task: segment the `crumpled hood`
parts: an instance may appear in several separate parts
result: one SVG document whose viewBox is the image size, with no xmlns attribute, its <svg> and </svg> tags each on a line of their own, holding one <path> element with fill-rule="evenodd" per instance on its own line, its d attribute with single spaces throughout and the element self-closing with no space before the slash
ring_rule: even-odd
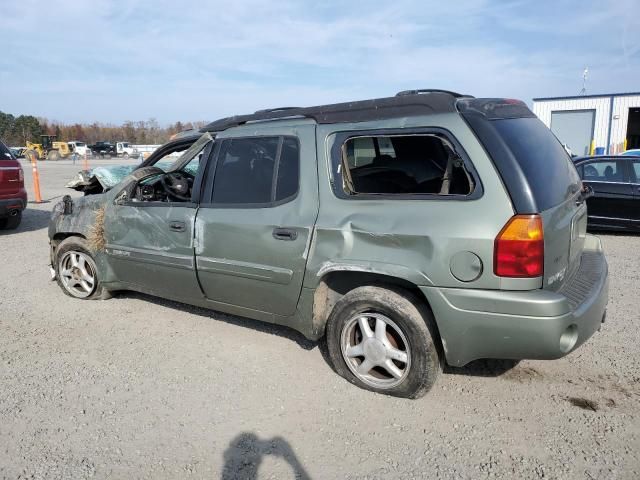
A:
<svg viewBox="0 0 640 480">
<path fill-rule="evenodd" d="M 117 165 L 102 167 L 97 167 L 93 169 L 79 171 L 74 178 L 65 185 L 66 187 L 89 194 L 103 193 L 109 190 L 115 186 L 141 165 Z M 154 166 L 166 171 L 175 162 L 175 158 L 166 158 L 157 162 Z M 197 173 L 197 165 L 187 165 L 183 170 L 195 176 Z"/>
<path fill-rule="evenodd" d="M 108 190 L 116 185 L 137 168 L 137 165 L 131 165 L 127 166 L 97 167 L 91 170 L 83 170 L 77 173 L 75 177 L 65 185 L 67 187 L 79 191 L 90 193 L 100 193 Z"/>
</svg>

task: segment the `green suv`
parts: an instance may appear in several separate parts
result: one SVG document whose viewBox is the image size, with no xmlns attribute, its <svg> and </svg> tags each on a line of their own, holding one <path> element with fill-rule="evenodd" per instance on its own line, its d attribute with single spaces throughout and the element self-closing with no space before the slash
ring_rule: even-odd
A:
<svg viewBox="0 0 640 480">
<path fill-rule="evenodd" d="M 131 290 L 290 327 L 315 340 L 325 337 L 331 362 L 338 373 L 360 387 L 385 394 L 415 398 L 429 391 L 445 363 L 458 367 L 480 358 L 555 359 L 570 353 L 589 338 L 604 322 L 608 285 L 608 270 L 599 239 L 586 234 L 586 198 L 588 194 L 562 145 L 522 102 L 508 99 L 480 99 L 439 90 L 413 90 L 387 98 L 305 108 L 281 108 L 221 119 L 167 144 L 113 186 L 93 185 L 81 199 L 67 197 L 55 207 L 49 228 L 52 273 L 65 293 L 81 299 L 106 298 L 116 290 Z"/>
</svg>

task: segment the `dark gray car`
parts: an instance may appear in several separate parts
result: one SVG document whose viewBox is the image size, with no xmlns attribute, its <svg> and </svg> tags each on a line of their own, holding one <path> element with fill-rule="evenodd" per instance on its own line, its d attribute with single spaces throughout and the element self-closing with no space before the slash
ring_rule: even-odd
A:
<svg viewBox="0 0 640 480">
<path fill-rule="evenodd" d="M 394 97 L 317 107 L 277 109 L 217 120 L 194 135 L 165 145 L 118 184 L 77 200 L 66 199 L 55 207 L 49 230 L 53 274 L 66 294 L 79 298 L 104 298 L 114 291 L 128 289 L 295 328 L 311 340 L 325 337 L 335 371 L 362 388 L 415 399 L 430 389 L 445 362 L 458 367 L 478 358 L 555 359 L 572 352 L 601 327 L 607 301 L 607 266 L 599 239 L 586 234 L 585 190 L 569 157 L 550 131 L 519 100 L 479 99 L 443 91 L 406 91 Z M 156 166 L 177 150 L 184 152 L 162 168 Z"/>
</svg>

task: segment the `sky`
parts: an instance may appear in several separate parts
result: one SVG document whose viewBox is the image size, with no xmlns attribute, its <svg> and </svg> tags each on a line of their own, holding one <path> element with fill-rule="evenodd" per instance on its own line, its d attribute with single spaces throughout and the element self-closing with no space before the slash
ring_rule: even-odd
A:
<svg viewBox="0 0 640 480">
<path fill-rule="evenodd" d="M 587 90 L 588 94 L 640 91 L 640 0 L 522 1 L 457 0 L 453 1 L 401 0 L 386 1 L 292 0 L 181 1 L 155 0 L 0 0 L 0 110 L 14 115 L 29 114 L 67 123 L 82 122 L 122 123 L 127 120 L 157 119 L 163 125 L 179 121 L 205 121 L 277 106 L 305 106 L 395 95 L 398 91 L 417 88 L 442 88 L 476 96 L 521 98 L 530 104 L 533 97 L 576 95 L 581 92 L 583 68 L 589 67 Z"/>
</svg>

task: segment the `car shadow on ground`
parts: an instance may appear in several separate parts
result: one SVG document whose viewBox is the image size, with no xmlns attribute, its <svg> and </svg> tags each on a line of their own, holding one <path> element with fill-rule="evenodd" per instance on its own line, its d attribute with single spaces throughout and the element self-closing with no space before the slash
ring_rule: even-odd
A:
<svg viewBox="0 0 640 480">
<path fill-rule="evenodd" d="M 190 305 L 133 291 L 121 291 L 116 293 L 118 298 L 132 298 L 154 303 L 165 307 L 174 309 L 234 325 L 240 326 L 252 329 L 262 333 L 266 333 L 286 338 L 293 341 L 305 350 L 313 350 L 318 344 L 318 342 L 314 342 L 305 338 L 302 334 L 293 329 L 288 327 L 255 320 L 249 318 L 236 316 L 210 309 Z"/>
<path fill-rule="evenodd" d="M 10 230 L 6 230 L 4 229 L 0 230 L 0 235 L 5 236 L 19 234 L 25 232 L 36 231 L 47 227 L 52 213 L 48 211 L 33 209 L 28 207 L 22 212 L 22 220 L 20 224 L 16 229 Z"/>
<path fill-rule="evenodd" d="M 445 374 L 470 376 L 481 377 L 498 377 L 508 372 L 517 366 L 520 362 L 520 360 L 499 359 L 482 359 L 473 361 L 462 367 L 453 367 L 445 364 L 444 371 Z"/>
<path fill-rule="evenodd" d="M 311 341 L 295 330 L 285 326 L 268 323 L 244 317 L 241 317 L 165 299 L 133 291 L 122 291 L 117 293 L 117 297 L 138 299 L 151 302 L 165 307 L 171 308 L 234 325 L 249 328 L 260 332 L 279 336 L 293 341 L 305 350 L 312 350 L 317 347 L 326 363 L 336 372 L 331 361 L 326 342 L 324 338 L 318 341 Z M 482 377 L 498 377 L 508 372 L 517 366 L 521 360 L 495 359 L 482 359 L 471 362 L 463 367 L 452 367 L 445 364 L 443 374 Z"/>
<path fill-rule="evenodd" d="M 293 478 L 307 480 L 311 478 L 298 459 L 291 445 L 281 437 L 262 440 L 253 432 L 244 432 L 235 437 L 224 452 L 224 464 L 221 479 L 226 480 L 250 480 L 258 478 L 258 471 L 263 459 L 267 456 L 271 456 L 282 459 L 288 463 L 293 473 Z"/>
</svg>

